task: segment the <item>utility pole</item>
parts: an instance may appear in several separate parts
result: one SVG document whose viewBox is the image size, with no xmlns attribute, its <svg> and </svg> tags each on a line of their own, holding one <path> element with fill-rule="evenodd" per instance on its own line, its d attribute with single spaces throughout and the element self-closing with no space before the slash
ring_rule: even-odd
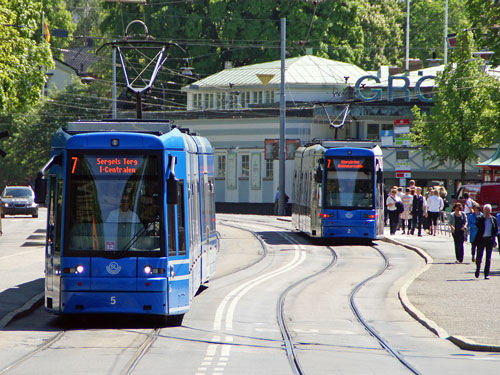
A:
<svg viewBox="0 0 500 375">
<path fill-rule="evenodd" d="M 112 103 L 112 115 L 113 119 L 117 119 L 117 106 L 116 87 L 116 77 L 117 79 L 116 72 L 116 46 L 113 46 L 112 51 Z"/>
<path fill-rule="evenodd" d="M 406 14 L 406 46 L 405 51 L 406 49 L 405 58 L 406 58 L 405 65 L 405 71 L 408 75 L 410 70 L 409 63 L 409 43 L 410 23 L 410 0 L 406 0 L 406 9 L 407 7 Z"/>
<path fill-rule="evenodd" d="M 286 18 L 281 18 L 281 71 L 280 106 L 280 135 L 279 146 L 280 150 L 279 155 L 279 202 L 278 211 L 279 215 L 285 215 L 286 204 L 285 197 L 285 163 L 286 159 L 285 150 L 285 130 L 286 118 L 285 83 L 285 62 L 286 52 L 285 54 L 286 46 Z"/>
<path fill-rule="evenodd" d="M 448 26 L 448 0 L 446 0 L 445 3 L 445 11 L 444 30 L 444 60 L 443 58 L 444 65 L 447 65 L 447 53 L 448 45 L 447 47 L 448 40 L 447 42 Z"/>
</svg>

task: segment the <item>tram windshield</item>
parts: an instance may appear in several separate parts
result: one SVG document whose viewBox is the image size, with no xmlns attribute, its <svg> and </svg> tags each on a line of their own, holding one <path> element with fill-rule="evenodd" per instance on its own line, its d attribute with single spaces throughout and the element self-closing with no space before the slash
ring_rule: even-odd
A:
<svg viewBox="0 0 500 375">
<path fill-rule="evenodd" d="M 65 250 L 67 254 L 80 255 L 84 252 L 90 252 L 90 256 L 99 252 L 113 252 L 118 257 L 121 253 L 138 252 L 148 252 L 159 253 L 161 248 L 161 188 L 159 176 L 161 176 L 159 156 L 150 154 L 104 155 L 71 153 L 68 158 L 68 189 L 66 193 L 66 225 Z"/>
<path fill-rule="evenodd" d="M 326 160 L 326 180 L 324 198 L 324 208 L 350 208 L 373 209 L 374 205 L 373 158 L 367 157 L 328 157 Z"/>
</svg>

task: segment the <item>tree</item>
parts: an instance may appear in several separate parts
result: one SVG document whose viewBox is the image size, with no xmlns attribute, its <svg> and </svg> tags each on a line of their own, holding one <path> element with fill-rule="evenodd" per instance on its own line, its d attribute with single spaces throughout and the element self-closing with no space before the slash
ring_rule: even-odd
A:
<svg viewBox="0 0 500 375">
<path fill-rule="evenodd" d="M 410 3 L 410 57 L 424 60 L 432 58 L 434 51 L 436 52 L 436 57 L 443 58 L 444 44 L 444 26 L 445 0 L 412 0 Z M 466 0 L 448 0 L 448 34 L 452 34 L 469 27 L 469 22 L 465 8 Z M 406 0 L 400 3 L 404 10 L 406 18 Z M 406 20 L 402 23 L 406 26 Z"/>
<path fill-rule="evenodd" d="M 0 58 L 0 111 L 20 111 L 39 101 L 45 82 L 45 70 L 53 66 L 49 45 L 45 42 L 37 43 L 33 38 L 40 19 L 41 9 L 40 4 L 30 0 L 0 0 Z"/>
<path fill-rule="evenodd" d="M 46 98 L 22 113 L 0 115 L 0 131 L 7 130 L 11 135 L 1 143 L 8 155 L 4 158 L 0 158 L 0 169 L 2 173 L 0 185 L 7 183 L 24 183 L 28 177 L 35 177 L 37 173 L 49 158 L 51 142 L 56 130 L 61 127 L 66 127 L 68 122 L 79 120 L 94 120 L 109 117 L 110 109 L 110 101 L 102 99 L 102 88 L 94 86 L 86 86 L 76 81 L 61 92 L 53 92 L 50 98 Z"/>
<path fill-rule="evenodd" d="M 491 63 L 494 65 L 500 65 L 500 2 L 496 0 L 469 0 L 467 3 L 467 9 L 469 13 L 478 47 L 486 49 L 494 52 L 494 54 L 491 58 Z"/>
<path fill-rule="evenodd" d="M 437 91 L 435 95 L 436 101 L 429 114 L 424 114 L 416 106 L 413 110 L 415 117 L 411 132 L 413 142 L 427 150 L 428 159 L 435 161 L 441 166 L 447 161 L 453 161 L 461 164 L 461 181 L 465 184 L 465 163 L 478 161 L 477 150 L 489 146 L 496 141 L 498 136 L 500 108 L 498 103 L 500 86 L 498 81 L 484 73 L 481 67 L 482 63 L 473 58 L 473 40 L 471 32 L 460 32 L 457 37 L 457 44 L 453 54 L 454 64 L 449 64 L 436 80 Z"/>
</svg>

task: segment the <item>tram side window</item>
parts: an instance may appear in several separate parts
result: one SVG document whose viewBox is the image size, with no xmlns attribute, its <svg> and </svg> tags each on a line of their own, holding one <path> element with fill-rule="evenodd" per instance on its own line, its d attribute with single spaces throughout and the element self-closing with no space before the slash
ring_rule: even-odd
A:
<svg viewBox="0 0 500 375">
<path fill-rule="evenodd" d="M 169 256 L 173 256 L 177 255 L 176 236 L 176 227 L 175 223 L 176 219 L 175 212 L 175 204 L 168 204 L 167 210 L 168 210 L 167 216 L 168 224 L 168 254 Z"/>
<path fill-rule="evenodd" d="M 62 215 L 63 193 L 63 180 L 59 178 L 58 182 L 55 202 L 56 206 L 56 224 L 55 231 L 56 231 L 54 252 L 56 256 L 61 253 L 62 226 Z"/>
<path fill-rule="evenodd" d="M 184 180 L 179 180 L 178 186 L 177 209 L 178 234 L 178 239 L 179 255 L 186 255 L 186 240 L 185 217 L 184 194 Z"/>
</svg>

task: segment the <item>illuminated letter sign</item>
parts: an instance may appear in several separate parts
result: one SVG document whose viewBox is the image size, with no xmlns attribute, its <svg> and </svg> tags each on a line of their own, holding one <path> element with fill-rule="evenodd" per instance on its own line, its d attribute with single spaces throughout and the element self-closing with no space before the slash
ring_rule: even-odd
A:
<svg viewBox="0 0 500 375">
<path fill-rule="evenodd" d="M 404 100 L 409 103 L 411 94 L 410 87 L 410 81 L 408 77 L 404 76 L 389 76 L 388 79 L 387 96 L 387 100 L 391 102 L 394 100 L 394 91 L 399 90 L 404 92 Z M 382 88 L 366 88 L 375 94 L 371 96 L 365 96 L 363 93 L 363 88 L 365 85 L 362 81 L 368 80 L 372 80 L 378 83 L 382 83 L 378 77 L 371 75 L 363 76 L 358 79 L 355 84 L 355 93 L 362 101 L 369 102 L 383 99 L 383 92 Z M 430 75 L 421 77 L 415 84 L 415 95 L 418 100 L 428 103 L 434 102 L 434 98 L 426 98 L 421 91 L 421 85 L 426 80 L 432 80 L 436 77 Z M 403 80 L 405 84 L 401 87 L 394 87 L 393 82 L 395 80 Z"/>
<path fill-rule="evenodd" d="M 87 158 L 85 160 L 91 167 L 94 172 L 103 175 L 119 175 L 136 173 L 138 167 L 142 162 L 142 158 L 123 156 L 118 157 L 107 157 Z M 77 166 L 80 161 L 79 157 L 75 157 L 70 158 L 72 159 L 71 174 L 78 174 Z"/>
<path fill-rule="evenodd" d="M 415 86 L 415 91 L 417 95 L 418 98 L 422 101 L 427 103 L 431 103 L 434 102 L 434 98 L 428 98 L 426 97 L 422 94 L 420 89 L 422 82 L 428 79 L 434 80 L 435 78 L 435 76 L 427 75 L 429 76 L 424 76 L 418 80 Z"/>
<path fill-rule="evenodd" d="M 355 89 L 356 93 L 361 99 L 361 100 L 369 102 L 382 99 L 382 90 L 381 88 L 373 89 L 369 89 L 373 92 L 375 92 L 375 95 L 368 97 L 364 96 L 360 89 L 360 87 L 365 79 L 370 79 L 375 80 L 376 83 L 380 83 L 380 81 L 376 76 L 370 75 L 366 75 L 368 76 L 363 76 L 358 79 L 355 85 Z"/>
<path fill-rule="evenodd" d="M 404 95 L 405 101 L 409 102 L 410 100 L 410 91 L 408 87 L 409 87 L 410 82 L 408 78 L 404 76 L 389 76 L 388 87 L 388 101 L 393 101 L 393 90 L 399 90 L 404 91 Z M 393 81 L 395 80 L 403 80 L 404 82 L 404 86 L 402 87 L 394 87 L 393 85 Z"/>
<path fill-rule="evenodd" d="M 361 161 L 359 160 L 349 160 L 341 159 L 337 165 L 337 169 L 356 169 L 363 168 L 363 165 Z"/>
</svg>

